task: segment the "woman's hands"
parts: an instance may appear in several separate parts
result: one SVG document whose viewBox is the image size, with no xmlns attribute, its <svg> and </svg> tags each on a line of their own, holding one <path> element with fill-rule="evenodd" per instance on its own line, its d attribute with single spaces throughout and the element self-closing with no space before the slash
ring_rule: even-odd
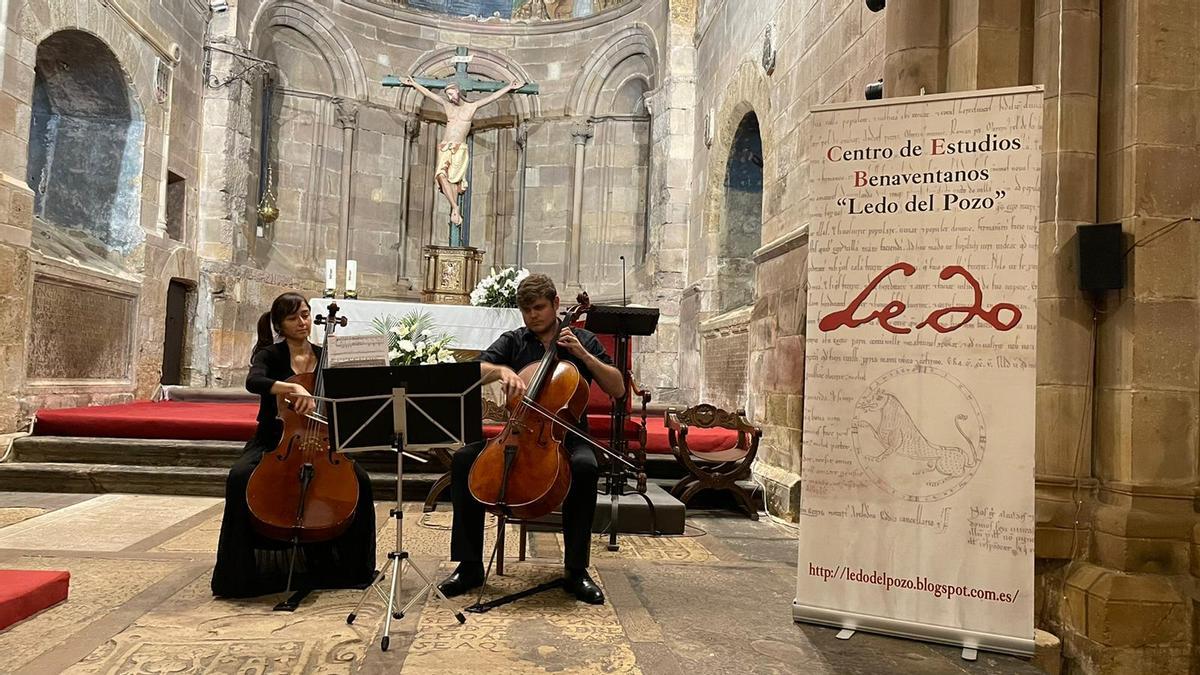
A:
<svg viewBox="0 0 1200 675">
<path fill-rule="evenodd" d="M 281 393 L 289 403 L 289 407 L 297 413 L 303 416 L 307 415 L 315 410 L 316 406 L 316 402 L 311 396 L 310 392 L 298 383 L 282 382 L 278 383 L 285 389 Z"/>
</svg>

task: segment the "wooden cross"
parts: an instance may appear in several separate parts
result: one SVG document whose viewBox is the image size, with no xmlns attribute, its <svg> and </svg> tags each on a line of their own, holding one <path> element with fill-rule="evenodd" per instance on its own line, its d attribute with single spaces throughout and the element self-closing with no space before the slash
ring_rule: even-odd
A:
<svg viewBox="0 0 1200 675">
<path fill-rule="evenodd" d="M 455 64 L 455 72 L 451 77 L 444 79 L 413 77 L 414 81 L 431 90 L 439 90 L 444 89 L 451 84 L 456 84 L 461 92 L 495 92 L 507 85 L 507 81 L 486 80 L 473 78 L 468 75 L 467 68 L 472 58 L 467 48 L 461 46 L 456 48 L 456 53 L 452 60 Z M 401 78 L 395 75 L 386 75 L 381 82 L 384 87 L 394 87 L 405 86 Z M 527 83 L 511 93 L 530 94 L 539 94 L 539 85 L 535 83 Z"/>
</svg>

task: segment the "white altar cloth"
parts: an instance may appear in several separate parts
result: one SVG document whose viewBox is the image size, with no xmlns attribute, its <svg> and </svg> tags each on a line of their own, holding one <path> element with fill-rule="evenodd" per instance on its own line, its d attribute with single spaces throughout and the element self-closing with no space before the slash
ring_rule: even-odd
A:
<svg viewBox="0 0 1200 675">
<path fill-rule="evenodd" d="M 411 312 L 426 313 L 431 317 L 435 327 L 433 332 L 454 336 L 453 349 L 480 351 L 488 347 L 501 333 L 524 325 L 518 309 L 434 304 L 348 299 L 336 299 L 340 316 L 347 316 L 348 326 L 338 328 L 336 333 L 343 335 L 364 335 L 373 334 L 373 319 L 390 315 L 399 318 Z M 314 316 L 328 313 L 327 307 L 333 298 L 313 298 L 309 301 Z M 324 326 L 313 325 L 311 340 L 320 343 L 323 339 Z"/>
</svg>

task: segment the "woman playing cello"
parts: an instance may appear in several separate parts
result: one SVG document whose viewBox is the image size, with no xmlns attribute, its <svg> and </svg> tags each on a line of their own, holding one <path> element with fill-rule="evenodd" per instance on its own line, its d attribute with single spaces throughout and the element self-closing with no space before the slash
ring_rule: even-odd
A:
<svg viewBox="0 0 1200 675">
<path fill-rule="evenodd" d="M 286 542 L 273 542 L 256 533 L 247 501 L 247 484 L 265 453 L 274 451 L 281 438 L 283 426 L 278 414 L 276 395 L 290 396 L 295 411 L 302 415 L 312 412 L 316 405 L 302 385 L 285 381 L 295 374 L 313 372 L 319 363 L 322 348 L 307 341 L 312 321 L 310 307 L 302 295 L 290 292 L 278 296 L 257 323 L 258 341 L 254 348 L 245 388 L 260 396 L 257 431 L 231 469 L 226 484 L 226 498 L 215 567 L 211 585 L 213 595 L 225 597 L 249 597 L 282 591 L 286 588 L 290 549 Z M 375 558 L 375 517 L 371 486 L 366 472 L 356 465 L 358 500 L 355 516 L 348 529 L 331 541 L 301 546 L 296 575 L 304 588 L 336 588 L 367 585 L 373 578 Z"/>
</svg>

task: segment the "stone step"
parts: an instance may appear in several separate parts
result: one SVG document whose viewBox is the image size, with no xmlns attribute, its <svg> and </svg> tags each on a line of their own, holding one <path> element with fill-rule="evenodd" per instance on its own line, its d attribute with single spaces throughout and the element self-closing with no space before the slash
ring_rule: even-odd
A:
<svg viewBox="0 0 1200 675">
<path fill-rule="evenodd" d="M 240 442 L 215 441 L 37 436 L 27 436 L 16 439 L 13 444 L 13 462 L 107 464 L 155 467 L 212 467 L 228 469 L 243 452 L 244 444 Z M 672 456 L 651 456 L 647 462 L 647 474 L 652 478 L 678 478 L 684 475 L 683 469 Z M 355 453 L 354 459 L 369 471 L 387 472 L 394 471 L 395 457 L 389 452 Z M 405 470 L 416 473 L 441 471 L 445 468 L 432 456 L 429 462 L 423 463 L 405 459 Z"/>
<path fill-rule="evenodd" d="M 17 462 L 106 464 L 113 463 L 148 466 L 194 467 L 229 467 L 243 451 L 244 443 L 223 441 L 169 440 L 43 436 L 27 436 L 15 440 L 13 444 L 13 460 Z"/>
<path fill-rule="evenodd" d="M 13 444 L 13 462 L 51 463 L 114 464 L 161 467 L 213 467 L 227 470 L 243 452 L 245 443 L 221 441 L 103 438 L 42 436 L 27 436 L 15 440 Z M 355 453 L 354 459 L 370 471 L 386 472 L 395 468 L 395 456 L 388 452 Z M 445 468 L 434 457 L 425 463 L 405 459 L 405 471 L 430 472 Z"/>
<path fill-rule="evenodd" d="M 223 497 L 228 468 L 206 466 L 195 467 L 187 466 L 165 467 L 161 466 L 44 462 L 11 462 L 0 464 L 0 490 L 13 491 L 156 494 Z M 424 500 L 432 486 L 443 474 L 439 472 L 406 473 L 403 488 L 406 502 Z M 376 500 L 394 499 L 396 482 L 395 471 L 390 473 L 370 471 L 370 476 Z M 444 501 L 449 499 L 448 489 L 442 496 Z"/>
</svg>

